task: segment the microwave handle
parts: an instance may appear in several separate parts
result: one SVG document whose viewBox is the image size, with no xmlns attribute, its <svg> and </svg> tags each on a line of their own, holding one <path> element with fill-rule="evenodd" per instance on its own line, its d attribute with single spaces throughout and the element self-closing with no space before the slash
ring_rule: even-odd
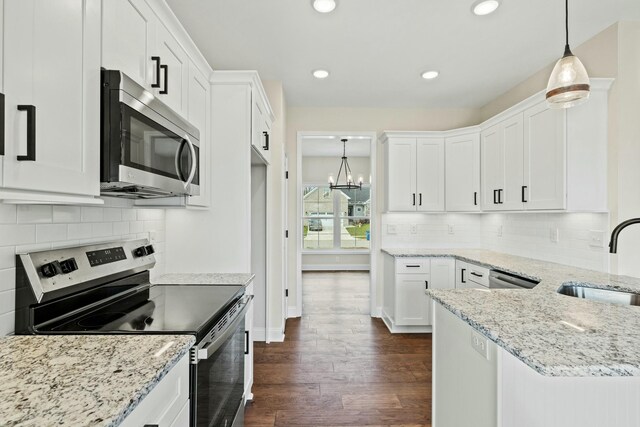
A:
<svg viewBox="0 0 640 427">
<path fill-rule="evenodd" d="M 182 156 L 183 148 L 184 150 L 185 145 L 187 145 L 186 141 L 183 139 L 176 153 L 175 158 L 175 165 L 176 173 L 179 179 L 183 181 L 185 180 L 180 161 Z"/>
<path fill-rule="evenodd" d="M 197 170 L 197 157 L 194 145 L 190 140 L 188 136 L 184 135 L 186 136 L 184 138 L 188 145 L 190 150 L 192 161 L 192 166 L 187 180 L 185 184 L 185 188 L 187 188 L 192 182 L 195 177 L 195 174 Z"/>
</svg>

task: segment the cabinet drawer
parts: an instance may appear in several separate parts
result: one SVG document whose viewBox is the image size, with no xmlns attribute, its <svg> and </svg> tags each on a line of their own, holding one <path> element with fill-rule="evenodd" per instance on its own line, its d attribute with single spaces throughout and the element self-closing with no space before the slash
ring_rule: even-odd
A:
<svg viewBox="0 0 640 427">
<path fill-rule="evenodd" d="M 185 404 L 189 401 L 189 359 L 187 354 L 179 361 L 139 404 L 129 416 L 127 416 L 121 425 L 123 427 L 139 427 L 145 425 L 171 426 L 173 421 L 177 419 L 185 418 L 184 411 Z M 187 406 L 187 419 L 188 417 L 188 404 Z M 173 425 L 179 425 L 174 422 Z"/>
<path fill-rule="evenodd" d="M 396 258 L 396 274 L 430 274 L 430 258 Z"/>
<path fill-rule="evenodd" d="M 464 279 L 465 283 L 473 285 L 468 287 L 474 287 L 473 284 L 482 285 L 480 286 L 489 287 L 489 269 L 473 264 L 459 261 L 460 273 L 458 273 L 462 276 L 458 279 Z M 465 288 L 465 286 L 458 286 L 462 288 Z"/>
</svg>

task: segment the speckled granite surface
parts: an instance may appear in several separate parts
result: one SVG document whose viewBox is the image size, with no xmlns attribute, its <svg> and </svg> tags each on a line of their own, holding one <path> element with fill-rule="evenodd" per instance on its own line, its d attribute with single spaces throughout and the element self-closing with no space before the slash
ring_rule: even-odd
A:
<svg viewBox="0 0 640 427">
<path fill-rule="evenodd" d="M 540 373 L 547 376 L 640 376 L 640 307 L 623 306 L 592 301 L 561 295 L 556 292 L 563 284 L 582 284 L 593 287 L 640 292 L 640 279 L 623 276 L 619 276 L 542 261 L 482 250 L 382 249 L 386 253 L 398 257 L 426 256 L 431 257 L 450 257 L 540 280 L 540 284 L 532 290 L 429 290 L 428 295 L 510 353 Z"/>
<path fill-rule="evenodd" d="M 0 339 L 0 426 L 117 426 L 188 351 L 195 341 L 195 337 L 184 335 L 104 336 L 90 335 L 62 336 L 11 336 Z"/>
<path fill-rule="evenodd" d="M 254 274 L 228 273 L 199 273 L 189 274 L 172 273 L 162 275 L 152 280 L 152 284 L 165 285 L 237 285 L 246 286 L 252 281 L 255 276 Z"/>
</svg>

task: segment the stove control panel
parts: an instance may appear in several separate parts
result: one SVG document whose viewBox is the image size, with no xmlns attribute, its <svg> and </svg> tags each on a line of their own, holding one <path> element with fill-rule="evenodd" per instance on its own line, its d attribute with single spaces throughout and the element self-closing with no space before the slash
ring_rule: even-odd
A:
<svg viewBox="0 0 640 427">
<path fill-rule="evenodd" d="M 154 249 L 147 239 L 132 240 L 93 244 L 89 245 L 56 249 L 22 254 L 17 255 L 19 262 L 17 266 L 22 272 L 22 280 L 28 281 L 34 292 L 37 302 L 72 293 L 78 290 L 108 282 L 129 272 L 140 272 L 152 268 L 155 264 Z M 142 255 L 137 255 L 140 250 Z"/>
</svg>

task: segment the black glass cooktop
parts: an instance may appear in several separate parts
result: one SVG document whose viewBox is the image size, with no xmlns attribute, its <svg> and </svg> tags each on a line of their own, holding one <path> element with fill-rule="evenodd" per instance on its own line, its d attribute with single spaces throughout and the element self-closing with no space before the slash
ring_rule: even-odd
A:
<svg viewBox="0 0 640 427">
<path fill-rule="evenodd" d="M 67 334 L 72 333 L 96 333 L 100 334 L 121 333 L 154 333 L 195 334 L 198 341 L 215 324 L 217 320 L 244 292 L 242 286 L 155 285 L 135 292 L 122 298 L 53 322 L 38 328 L 39 333 Z"/>
</svg>

